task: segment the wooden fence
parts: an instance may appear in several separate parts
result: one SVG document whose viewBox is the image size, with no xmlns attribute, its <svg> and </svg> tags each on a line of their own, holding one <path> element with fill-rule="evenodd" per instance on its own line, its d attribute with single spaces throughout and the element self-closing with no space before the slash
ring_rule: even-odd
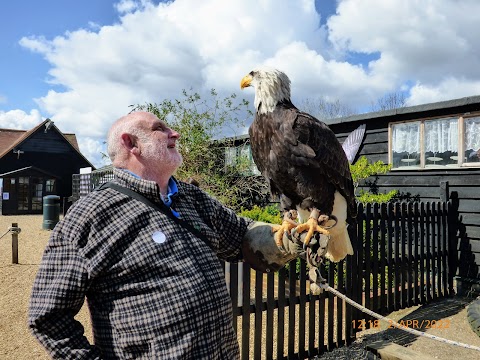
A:
<svg viewBox="0 0 480 360">
<path fill-rule="evenodd" d="M 359 205 L 356 226 L 350 226 L 349 231 L 355 250 L 355 254 L 336 264 L 326 262 L 323 274 L 330 285 L 365 307 L 381 314 L 420 304 L 453 294 L 453 278 L 456 268 L 456 224 L 458 216 L 455 207 L 448 202 L 418 203 Z M 349 344 L 355 339 L 356 333 L 365 328 L 377 326 L 374 319 L 367 317 L 360 311 L 327 292 L 314 296 L 309 293 L 309 284 L 306 264 L 300 260 L 296 267 L 293 261 L 289 267 L 274 274 L 262 274 L 254 271 L 246 264 L 227 264 L 225 268 L 228 287 L 231 295 L 234 315 L 234 326 L 240 342 L 242 359 L 306 359 Z"/>
</svg>

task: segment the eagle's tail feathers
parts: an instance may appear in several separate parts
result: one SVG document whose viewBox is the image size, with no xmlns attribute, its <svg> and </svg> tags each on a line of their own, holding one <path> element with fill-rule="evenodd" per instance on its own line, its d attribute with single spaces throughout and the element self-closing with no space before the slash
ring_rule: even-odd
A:
<svg viewBox="0 0 480 360">
<path fill-rule="evenodd" d="M 344 197 L 337 191 L 335 195 L 334 205 L 332 214 L 336 216 L 337 220 L 337 224 L 333 228 L 329 229 L 330 235 L 330 239 L 328 243 L 326 257 L 332 261 L 337 262 L 345 258 L 347 254 L 353 255 L 353 248 L 347 230 L 347 203 Z"/>
<path fill-rule="evenodd" d="M 336 224 L 338 225 L 330 230 L 330 239 L 327 247 L 326 258 L 332 261 L 337 262 L 345 258 L 347 254 L 349 255 L 353 255 L 353 248 L 348 233 L 346 224 Z"/>
</svg>

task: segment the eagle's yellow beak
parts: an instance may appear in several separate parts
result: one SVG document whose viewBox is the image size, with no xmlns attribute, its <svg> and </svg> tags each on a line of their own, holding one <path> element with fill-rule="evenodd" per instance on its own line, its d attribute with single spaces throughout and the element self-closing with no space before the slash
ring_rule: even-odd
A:
<svg viewBox="0 0 480 360">
<path fill-rule="evenodd" d="M 249 87 L 253 78 L 249 73 L 248 75 L 244 76 L 241 81 L 240 84 L 240 88 L 243 89 L 246 87 Z"/>
</svg>

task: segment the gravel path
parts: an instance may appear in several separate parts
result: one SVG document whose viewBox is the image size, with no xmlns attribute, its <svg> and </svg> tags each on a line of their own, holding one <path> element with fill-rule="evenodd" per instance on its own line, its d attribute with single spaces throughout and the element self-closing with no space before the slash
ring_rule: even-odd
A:
<svg viewBox="0 0 480 360">
<path fill-rule="evenodd" d="M 13 223 L 17 223 L 22 232 L 18 235 L 19 242 L 18 259 L 19 264 L 12 264 L 12 256 L 11 235 L 7 234 L 0 241 L 0 359 L 5 360 L 49 359 L 46 353 L 31 334 L 27 326 L 27 311 L 31 289 L 44 249 L 50 234 L 50 230 L 42 230 L 43 217 L 39 215 L 25 215 L 21 216 L 0 216 L 0 235 L 4 234 Z M 84 307 L 77 317 L 88 330 L 89 318 L 88 310 Z M 87 331 L 87 337 L 92 340 L 91 331 Z"/>
</svg>

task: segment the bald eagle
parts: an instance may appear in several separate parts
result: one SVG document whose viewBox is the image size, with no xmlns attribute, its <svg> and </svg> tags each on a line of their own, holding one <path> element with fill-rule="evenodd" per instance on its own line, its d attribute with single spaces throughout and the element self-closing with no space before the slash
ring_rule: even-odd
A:
<svg viewBox="0 0 480 360">
<path fill-rule="evenodd" d="M 340 261 L 348 254 L 353 254 L 353 250 L 347 230 L 347 218 L 353 219 L 356 215 L 356 207 L 353 184 L 347 157 L 341 145 L 332 131 L 327 125 L 314 117 L 298 109 L 292 104 L 290 96 L 290 81 L 286 74 L 279 70 L 266 67 L 261 67 L 252 71 L 241 80 L 241 89 L 251 86 L 255 89 L 254 105 L 256 110 L 255 118 L 249 129 L 249 133 L 253 158 L 258 168 L 269 184 L 271 193 L 280 197 L 280 205 L 285 214 L 283 224 L 275 230 L 277 245 L 281 246 L 280 239 L 285 231 L 291 231 L 293 227 L 298 232 L 309 231 L 304 241 L 307 245 L 315 230 L 330 237 L 328 243 L 326 257 L 333 261 Z M 302 220 L 308 219 L 306 223 L 294 223 L 288 214 L 295 214 L 296 210 Z M 336 220 L 333 227 L 326 226 Z"/>
</svg>

